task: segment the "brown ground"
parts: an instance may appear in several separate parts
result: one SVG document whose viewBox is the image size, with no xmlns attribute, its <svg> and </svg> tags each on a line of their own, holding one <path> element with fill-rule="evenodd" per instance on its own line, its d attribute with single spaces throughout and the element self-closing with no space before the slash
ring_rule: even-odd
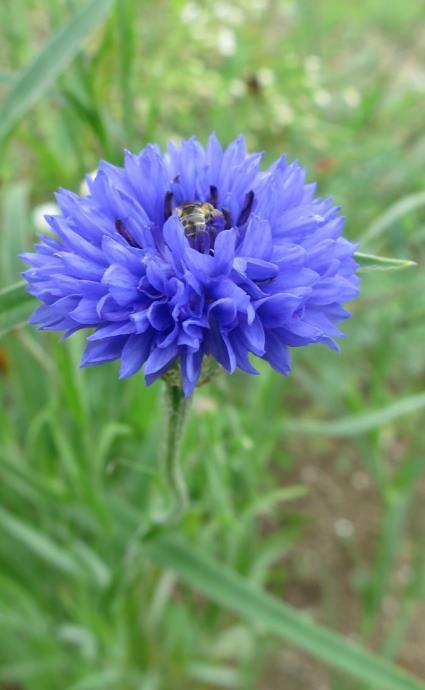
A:
<svg viewBox="0 0 425 690">
<path fill-rule="evenodd" d="M 346 446 L 338 441 L 339 446 L 325 449 L 321 458 L 307 447 L 293 449 L 295 457 L 308 460 L 295 463 L 290 483 L 303 483 L 310 488 L 309 496 L 298 503 L 298 509 L 308 520 L 303 537 L 298 543 L 297 551 L 286 558 L 282 563 L 287 581 L 282 595 L 286 601 L 311 615 L 313 619 L 343 633 L 355 641 L 360 641 L 359 632 L 362 626 L 361 583 L 367 571 L 373 568 L 376 555 L 376 541 L 383 510 L 380 498 L 369 475 L 362 466 L 351 444 Z M 363 690 L 364 686 L 329 670 L 325 665 L 312 659 L 308 655 L 288 647 L 278 651 L 263 678 L 261 690 Z M 397 618 L 401 603 L 404 599 L 406 585 L 410 578 L 413 546 L 418 550 L 418 525 L 425 527 L 422 508 L 425 500 L 425 479 L 420 482 L 417 496 L 406 527 L 406 532 L 388 592 L 384 599 L 380 615 L 368 646 L 378 651 Z M 397 662 L 425 680 L 425 600 L 414 609 L 406 637 L 397 654 Z M 314 456 L 314 464 L 308 459 Z"/>
</svg>

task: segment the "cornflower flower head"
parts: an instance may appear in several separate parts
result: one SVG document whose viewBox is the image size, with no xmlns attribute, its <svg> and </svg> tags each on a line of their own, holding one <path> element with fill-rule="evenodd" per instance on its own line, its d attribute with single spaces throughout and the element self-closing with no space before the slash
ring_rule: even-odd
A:
<svg viewBox="0 0 425 690">
<path fill-rule="evenodd" d="M 266 172 L 260 169 L 261 153 L 248 154 L 242 135 L 224 149 L 213 133 L 205 148 L 193 137 L 176 145 L 171 142 L 164 156 L 156 145 L 149 145 L 136 155 L 126 151 L 123 168 L 101 161 L 95 179 L 87 178 L 89 194 L 83 197 L 62 189 L 57 195 L 60 214 L 45 217 L 54 235 L 42 234 L 34 252 L 22 255 L 29 267 L 24 273 L 29 289 L 42 303 L 30 319 L 42 329 L 62 331 L 66 337 L 81 329 L 90 329 L 81 366 L 95 365 L 121 358 L 120 378 L 128 377 L 143 369 L 147 385 L 171 372 L 178 373 L 185 396 L 189 397 L 201 377 L 203 362 L 215 361 L 230 373 L 238 368 L 250 374 L 258 374 L 248 355 L 262 358 L 283 375 L 290 373 L 290 348 L 319 342 L 338 350 L 335 339 L 343 335 L 335 324 L 351 315 L 342 305 L 358 295 L 359 280 L 356 275 L 355 246 L 342 236 L 344 220 L 332 200 L 315 197 L 315 184 L 305 184 L 305 169 L 281 156 Z"/>
</svg>

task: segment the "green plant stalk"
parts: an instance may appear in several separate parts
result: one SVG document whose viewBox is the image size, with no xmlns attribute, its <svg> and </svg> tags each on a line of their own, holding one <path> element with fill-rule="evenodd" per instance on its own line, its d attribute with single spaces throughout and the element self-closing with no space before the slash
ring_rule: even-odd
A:
<svg viewBox="0 0 425 690">
<path fill-rule="evenodd" d="M 166 423 L 162 461 L 162 470 L 164 479 L 172 499 L 172 504 L 168 513 L 161 517 L 160 521 L 165 523 L 178 521 L 187 509 L 188 503 L 187 489 L 180 462 L 180 453 L 181 441 L 188 408 L 188 403 L 180 386 L 173 385 L 166 380 L 164 393 L 166 414 Z"/>
<path fill-rule="evenodd" d="M 128 148 L 131 150 L 134 142 L 134 101 L 132 87 L 132 78 L 134 59 L 134 36 L 135 4 L 133 0 L 123 0 L 117 7 L 117 26 L 119 41 L 119 61 L 123 124 Z"/>
<path fill-rule="evenodd" d="M 411 493 L 392 495 L 387 498 L 382 532 L 377 547 L 377 556 L 373 571 L 374 573 L 370 585 L 369 597 L 365 607 L 365 617 L 363 627 L 364 636 L 371 638 L 375 630 L 383 600 L 387 592 L 400 545 L 404 535 L 404 529 L 410 501 L 412 497 Z"/>
<path fill-rule="evenodd" d="M 169 535 L 159 537 L 155 536 L 143 544 L 146 555 L 162 567 L 171 569 L 189 586 L 200 591 L 217 603 L 238 614 L 263 631 L 274 634 L 318 659 L 366 684 L 367 689 L 376 688 L 380 690 L 425 690 L 425 683 L 401 668 L 393 665 L 385 659 L 374 654 L 340 635 L 314 622 L 301 612 L 266 592 L 259 589 L 251 582 L 219 562 L 196 552 L 189 544 Z"/>
</svg>

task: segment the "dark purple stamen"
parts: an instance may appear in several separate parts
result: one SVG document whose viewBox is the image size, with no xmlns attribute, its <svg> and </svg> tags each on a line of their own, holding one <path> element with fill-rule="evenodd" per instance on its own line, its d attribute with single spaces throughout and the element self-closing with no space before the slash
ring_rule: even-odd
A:
<svg viewBox="0 0 425 690">
<path fill-rule="evenodd" d="M 173 192 L 169 191 L 168 191 L 165 196 L 164 201 L 164 218 L 165 222 L 172 214 L 173 202 Z"/>
<path fill-rule="evenodd" d="M 271 277 L 273 278 L 266 278 L 261 280 L 255 279 L 253 281 L 255 284 L 261 287 L 261 286 L 265 286 L 270 284 L 271 283 L 275 280 L 275 277 Z"/>
<path fill-rule="evenodd" d="M 115 227 L 118 233 L 126 240 L 129 245 L 136 248 L 140 248 L 140 247 L 136 241 L 134 240 L 121 219 L 116 219 L 115 223 Z"/>
<path fill-rule="evenodd" d="M 218 191 L 216 186 L 211 184 L 210 189 L 210 195 L 208 201 L 211 205 L 217 208 L 218 200 Z"/>
<path fill-rule="evenodd" d="M 224 229 L 229 229 L 232 227 L 233 223 L 231 213 L 227 209 L 223 208 L 221 210 L 225 223 Z"/>
<path fill-rule="evenodd" d="M 248 219 L 251 212 L 252 207 L 254 199 L 254 193 L 251 189 L 246 195 L 244 205 L 240 214 L 237 221 L 237 226 L 241 226 L 245 224 Z"/>
</svg>

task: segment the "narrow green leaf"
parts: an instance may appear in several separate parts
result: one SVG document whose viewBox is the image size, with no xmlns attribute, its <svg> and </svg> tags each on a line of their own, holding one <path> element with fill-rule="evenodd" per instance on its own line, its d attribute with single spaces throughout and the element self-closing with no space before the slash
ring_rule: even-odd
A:
<svg viewBox="0 0 425 690">
<path fill-rule="evenodd" d="M 22 660 L 8 664 L 0 664 L 0 682 L 4 683 L 15 682 L 27 682 L 36 678 L 45 678 L 55 671 L 58 671 L 61 667 L 61 661 L 57 658 L 47 658 L 45 659 L 37 657 L 37 658 L 24 661 Z"/>
<path fill-rule="evenodd" d="M 210 685 L 216 688 L 235 688 L 240 687 L 240 676 L 237 670 L 234 668 L 224 666 L 220 666 L 199 662 L 192 662 L 188 669 L 188 673 L 192 679 L 206 685 Z"/>
<path fill-rule="evenodd" d="M 134 117 L 135 113 L 133 87 L 132 79 L 134 70 L 136 38 L 137 33 L 136 28 L 137 24 L 136 20 L 137 4 L 132 0 L 123 0 L 115 6 L 117 13 L 115 22 L 118 34 L 119 82 L 121 90 L 121 97 L 123 122 L 125 130 L 126 139 L 130 150 L 134 137 Z"/>
<path fill-rule="evenodd" d="M 404 398 L 396 402 L 382 408 L 344 417 L 334 421 L 325 421 L 294 419 L 289 418 L 285 419 L 284 426 L 284 430 L 287 432 L 301 433 L 333 437 L 351 436 L 363 433 L 387 423 L 405 415 L 417 412 L 425 407 L 425 393 L 422 393 Z"/>
<path fill-rule="evenodd" d="M 85 570 L 90 574 L 90 581 L 96 583 L 101 588 L 105 588 L 110 583 L 111 575 L 109 567 L 94 549 L 81 541 L 77 541 L 74 546 L 74 551 L 78 559 L 78 562 L 85 566 Z"/>
<path fill-rule="evenodd" d="M 29 243 L 30 233 L 32 232 L 29 208 L 29 185 L 25 182 L 21 181 L 4 187 L 2 196 L 3 204 L 1 217 L 0 248 L 0 287 L 9 286 L 17 277 L 22 269 L 22 263 L 18 255 L 25 250 Z"/>
<path fill-rule="evenodd" d="M 69 690 L 106 690 L 106 688 L 116 688 L 118 683 L 124 680 L 122 673 L 116 668 L 106 668 L 89 675 L 71 686 L 68 686 Z"/>
<path fill-rule="evenodd" d="M 416 266 L 416 262 L 409 260 L 383 257 L 359 252 L 356 252 L 355 257 L 359 266 L 359 272 L 366 272 L 380 270 L 380 271 L 387 270 L 396 270 Z"/>
<path fill-rule="evenodd" d="M 248 506 L 246 510 L 239 515 L 238 520 L 242 520 L 248 518 L 261 514 L 270 514 L 280 504 L 284 502 L 295 500 L 305 497 L 308 493 L 308 488 L 302 485 L 296 485 L 288 487 L 280 487 L 258 497 Z"/>
<path fill-rule="evenodd" d="M 332 666 L 345 672 L 379 690 L 425 690 L 425 683 L 339 635 L 315 623 L 303 614 L 267 593 L 256 588 L 251 583 L 222 565 L 195 553 L 187 546 L 168 537 L 162 537 L 147 543 L 145 547 L 147 555 L 162 566 L 173 570 L 190 586 L 199 590 L 220 604 L 232 610 L 268 632 L 275 634 Z"/>
<path fill-rule="evenodd" d="M 69 555 L 68 551 L 57 544 L 46 535 L 36 529 L 32 526 L 22 521 L 4 509 L 0 507 L 0 524 L 3 530 L 7 532 L 15 539 L 22 544 L 30 551 L 59 570 L 70 575 L 77 575 L 81 572 L 76 561 Z"/>
<path fill-rule="evenodd" d="M 408 195 L 398 200 L 392 205 L 369 226 L 361 237 L 361 242 L 369 241 L 378 237 L 389 227 L 396 221 L 411 211 L 422 206 L 425 206 L 425 192 L 419 192 L 419 193 Z"/>
<path fill-rule="evenodd" d="M 12 329 L 25 323 L 36 305 L 33 297 L 25 291 L 25 284 L 22 280 L 21 282 L 0 290 L 0 337 Z"/>
<path fill-rule="evenodd" d="M 61 29 L 48 43 L 44 50 L 38 54 L 32 63 L 25 69 L 21 73 L 7 95 L 0 109 L 0 140 L 4 138 L 26 113 L 45 93 L 55 80 L 64 70 L 79 51 L 84 40 L 105 18 L 112 4 L 112 0 L 92 0 Z"/>
<path fill-rule="evenodd" d="M 2 71 L 1 73 L 0 71 L 0 85 L 9 86 L 9 87 L 13 85 L 14 84 L 16 80 L 16 76 Z"/>
</svg>

